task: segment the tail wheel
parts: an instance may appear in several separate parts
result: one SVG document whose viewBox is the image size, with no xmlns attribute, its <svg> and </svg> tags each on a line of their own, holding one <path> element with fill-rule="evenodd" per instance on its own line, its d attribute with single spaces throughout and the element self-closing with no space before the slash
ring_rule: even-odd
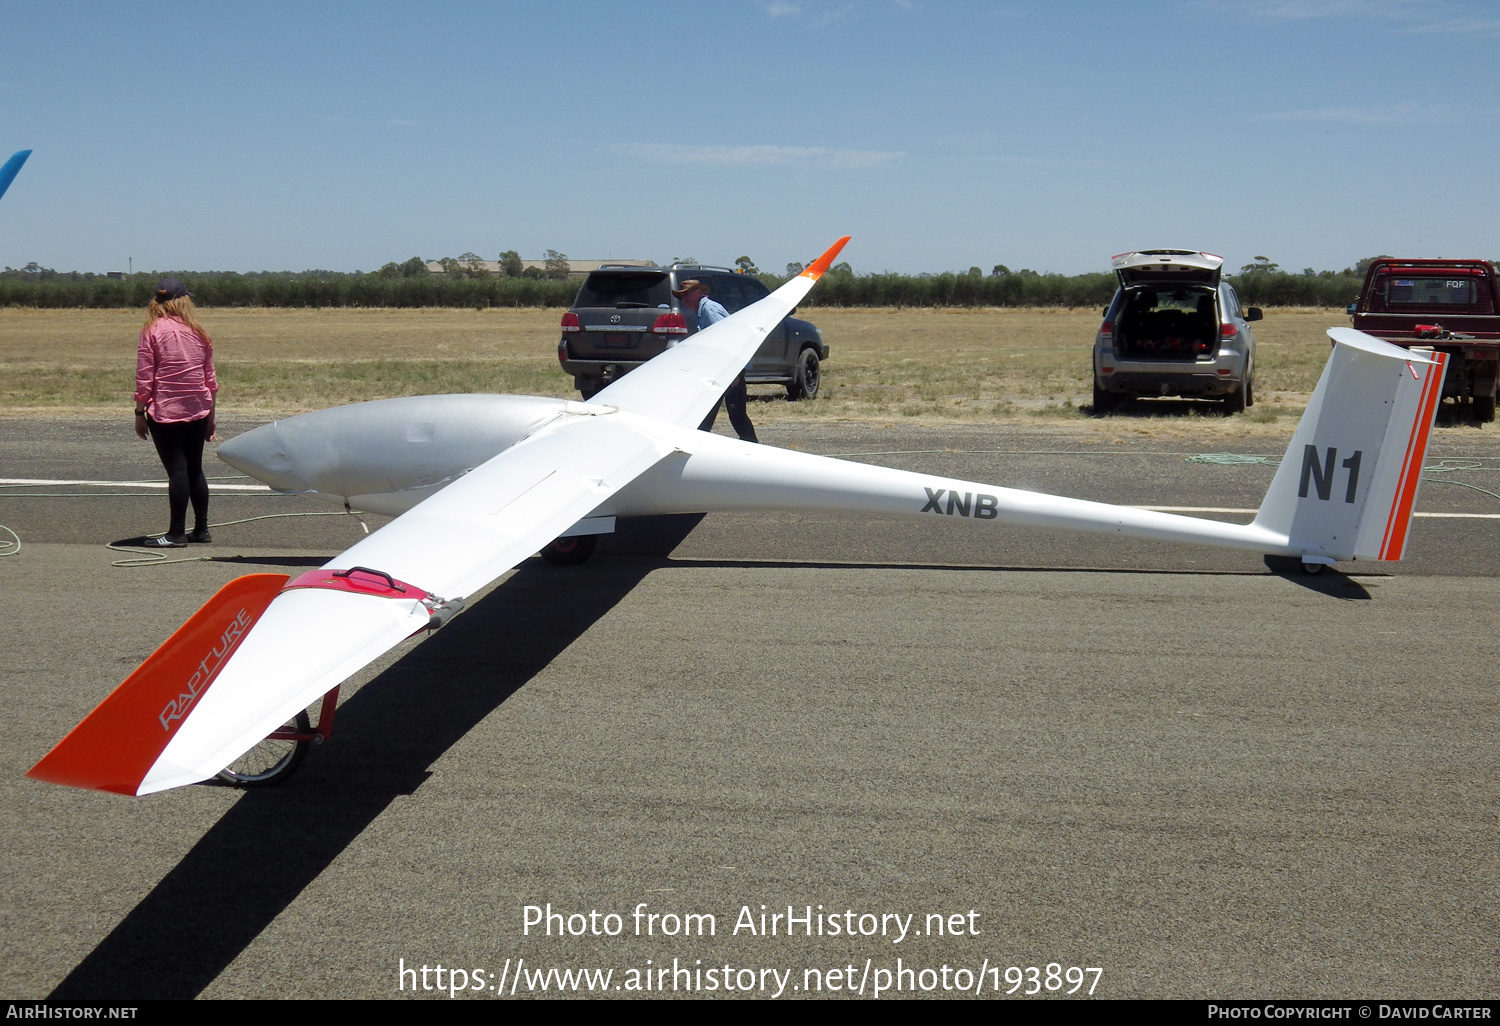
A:
<svg viewBox="0 0 1500 1026">
<path fill-rule="evenodd" d="M 296 771 L 305 757 L 311 741 L 297 741 L 273 737 L 263 740 L 219 773 L 217 778 L 236 787 L 244 788 L 276 785 Z M 303 734 L 311 733 L 310 719 L 304 709 L 282 727 L 282 731 Z"/>
<path fill-rule="evenodd" d="M 557 538 L 540 551 L 544 560 L 555 565 L 573 565 L 580 564 L 588 560 L 595 550 L 597 539 L 596 535 Z"/>
</svg>

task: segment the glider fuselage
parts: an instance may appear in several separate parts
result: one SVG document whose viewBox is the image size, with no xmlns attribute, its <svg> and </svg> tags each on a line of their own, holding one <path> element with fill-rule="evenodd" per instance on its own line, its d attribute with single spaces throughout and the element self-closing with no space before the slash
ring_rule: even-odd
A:
<svg viewBox="0 0 1500 1026">
<path fill-rule="evenodd" d="M 978 522 L 1103 533 L 1233 547 L 1278 554 L 1301 554 L 1284 536 L 1250 525 L 1230 524 L 927 475 L 754 444 L 668 425 L 652 424 L 648 428 L 669 441 L 680 435 L 677 450 L 596 508 L 589 518 L 757 510 L 808 511 L 954 517 Z M 560 399 L 497 395 L 445 395 L 383 400 L 316 412 L 265 425 L 221 445 L 219 454 L 227 463 L 278 489 L 384 515 L 400 515 L 541 427 L 575 413 L 637 422 L 636 415 Z"/>
</svg>

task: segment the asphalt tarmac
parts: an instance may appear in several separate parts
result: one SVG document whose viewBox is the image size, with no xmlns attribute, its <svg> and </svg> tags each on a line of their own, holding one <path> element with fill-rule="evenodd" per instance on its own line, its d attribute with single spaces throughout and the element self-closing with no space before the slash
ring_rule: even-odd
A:
<svg viewBox="0 0 1500 1026">
<path fill-rule="evenodd" d="M 0 918 L 0 993 L 9 998 L 334 997 L 522 998 L 570 986 L 547 970 L 612 971 L 566 993 L 669 996 L 929 995 L 1089 992 L 1106 997 L 1496 998 L 1500 939 L 1496 674 L 1500 520 L 1500 447 L 1471 431 L 1438 434 L 1418 509 L 1466 516 L 1418 519 L 1406 561 L 1350 565 L 1310 578 L 1280 559 L 1045 532 L 998 533 L 944 520 L 756 514 L 629 521 L 581 568 L 528 561 L 439 633 L 400 647 L 345 687 L 334 734 L 286 785 L 252 792 L 200 785 L 138 799 L 45 786 L 22 775 L 221 584 L 246 572 L 292 572 L 321 563 L 363 535 L 352 516 L 280 516 L 216 528 L 211 560 L 126 568 L 100 543 L 165 528 L 165 496 L 112 485 L 0 485 L 0 523 L 21 536 L 20 554 L 0 560 L 7 638 L 0 673 L 0 813 L 5 915 Z M 1271 478 L 1270 465 L 1188 462 L 1223 445 L 1089 441 L 1056 429 L 839 426 L 766 430 L 767 442 L 958 477 L 1122 503 L 1251 510 Z M 155 454 L 120 423 L 0 420 L 0 480 L 158 481 Z M 237 490 L 214 496 L 214 522 L 325 510 L 304 500 Z M 1244 453 L 1275 456 L 1273 444 L 1245 442 Z"/>
</svg>

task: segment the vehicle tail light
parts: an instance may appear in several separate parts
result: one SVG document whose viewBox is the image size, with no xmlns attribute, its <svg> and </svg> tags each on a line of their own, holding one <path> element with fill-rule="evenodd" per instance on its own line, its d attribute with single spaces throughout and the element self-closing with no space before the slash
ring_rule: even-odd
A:
<svg viewBox="0 0 1500 1026">
<path fill-rule="evenodd" d="M 1221 325 L 1221 339 L 1231 339 L 1236 337 L 1238 333 L 1238 329 L 1236 325 L 1227 323 Z"/>
<path fill-rule="evenodd" d="M 658 316 L 655 321 L 651 330 L 655 333 L 664 334 L 679 334 L 684 335 L 689 334 L 685 319 L 681 313 L 666 313 Z"/>
<path fill-rule="evenodd" d="M 581 325 L 577 314 L 570 311 L 563 314 L 561 320 L 561 330 L 566 333 L 577 332 L 581 331 Z"/>
<path fill-rule="evenodd" d="M 570 356 L 566 339 L 564 339 L 559 342 L 557 354 L 560 364 L 565 365 Z"/>
<path fill-rule="evenodd" d="M 1099 326 L 1098 333 L 1101 335 L 1108 336 L 1112 336 L 1112 322 L 1105 321 Z"/>
<path fill-rule="evenodd" d="M 1231 369 L 1221 368 L 1217 370 L 1217 374 L 1221 376 L 1228 376 L 1232 373 Z"/>
<path fill-rule="evenodd" d="M 1100 368 L 1102 374 L 1111 374 L 1114 372 L 1114 368 L 1109 366 L 1104 366 Z"/>
</svg>

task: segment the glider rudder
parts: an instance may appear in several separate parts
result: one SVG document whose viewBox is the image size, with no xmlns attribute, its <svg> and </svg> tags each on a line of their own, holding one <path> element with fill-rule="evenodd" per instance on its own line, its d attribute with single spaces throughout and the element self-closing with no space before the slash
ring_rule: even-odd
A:
<svg viewBox="0 0 1500 1026">
<path fill-rule="evenodd" d="M 1380 544 L 1378 559 L 1396 561 L 1402 558 L 1415 501 L 1437 408 L 1440 404 L 1448 354 L 1434 351 L 1435 365 L 1427 368 L 1422 380 L 1420 404 L 1415 420 L 1412 424 L 1399 479 L 1390 499 L 1389 512 Z"/>
<path fill-rule="evenodd" d="M 40 761 L 27 773 L 28 777 L 62 785 L 135 795 L 144 777 L 251 628 L 289 579 L 285 574 L 256 574 L 237 578 L 222 588 Z"/>
</svg>

